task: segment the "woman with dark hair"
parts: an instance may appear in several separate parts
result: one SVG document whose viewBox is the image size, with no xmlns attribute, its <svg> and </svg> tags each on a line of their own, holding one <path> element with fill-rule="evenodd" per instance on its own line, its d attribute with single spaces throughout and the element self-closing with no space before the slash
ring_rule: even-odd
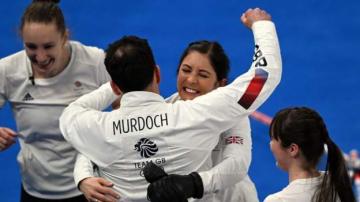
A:
<svg viewBox="0 0 360 202">
<path fill-rule="evenodd" d="M 331 140 L 324 122 L 320 115 L 315 111 L 309 108 L 303 107 L 296 107 L 292 108 L 287 108 L 280 111 L 276 114 L 270 126 L 270 147 L 276 160 L 278 166 L 289 174 L 289 185 L 279 192 L 268 196 L 264 202 L 273 202 L 277 201 L 290 202 L 304 202 L 308 201 L 317 202 L 355 202 L 355 198 L 352 189 L 342 153 L 336 144 Z M 328 155 L 325 172 L 318 171 L 316 167 L 324 151 L 327 148 Z"/>
<path fill-rule="evenodd" d="M 203 181 L 204 190 L 204 194 L 212 194 L 213 199 L 210 201 L 247 202 L 257 202 L 258 198 L 255 186 L 248 175 L 248 171 L 251 161 L 252 139 L 249 118 L 247 116 L 238 118 L 235 126 L 221 134 L 218 144 L 212 152 L 212 164 L 213 168 L 205 171 L 198 171 Z M 167 98 L 167 102 L 174 103 L 180 100 L 191 100 L 195 99 L 199 96 L 209 93 L 214 90 L 227 84 L 227 79 L 230 68 L 229 60 L 223 48 L 218 42 L 202 40 L 190 43 L 185 49 L 181 55 L 177 69 L 177 88 L 178 92 Z M 92 163 L 83 156 L 79 155 L 74 172 L 75 180 L 81 190 L 88 199 L 96 199 L 101 201 L 105 200 L 114 201 L 116 193 L 108 186 L 104 186 L 103 183 L 111 184 L 104 179 L 99 177 L 93 177 L 92 168 Z M 265 23 L 270 23 L 271 16 L 259 9 L 262 13 Z"/>
<path fill-rule="evenodd" d="M 12 110 L 16 121 L 17 131 L 4 127 L 0 127 L 0 151 L 5 150 L 15 143 L 15 139 L 19 138 L 20 148 L 18 158 L 22 179 L 21 202 L 38 201 L 86 201 L 86 199 L 77 188 L 73 180 L 73 169 L 77 152 L 63 137 L 60 132 L 58 120 L 61 113 L 66 106 L 80 96 L 97 88 L 102 84 L 110 80 L 103 63 L 104 59 L 104 51 L 98 48 L 85 46 L 78 42 L 70 41 L 63 14 L 58 5 L 59 0 L 38 0 L 32 2 L 26 9 L 21 19 L 20 28 L 20 33 L 25 49 L 0 60 L 0 108 L 8 100 L 11 104 Z"/>
</svg>

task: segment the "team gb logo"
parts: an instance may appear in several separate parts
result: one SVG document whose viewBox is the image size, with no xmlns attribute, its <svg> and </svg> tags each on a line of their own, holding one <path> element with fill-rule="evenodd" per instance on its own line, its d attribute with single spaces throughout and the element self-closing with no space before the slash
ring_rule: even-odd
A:
<svg viewBox="0 0 360 202">
<path fill-rule="evenodd" d="M 158 150 L 158 148 L 156 144 L 152 141 L 146 138 L 142 138 L 137 142 L 138 143 L 134 145 L 135 149 L 134 150 L 138 151 L 142 157 L 148 158 L 154 155 L 155 155 Z"/>
</svg>

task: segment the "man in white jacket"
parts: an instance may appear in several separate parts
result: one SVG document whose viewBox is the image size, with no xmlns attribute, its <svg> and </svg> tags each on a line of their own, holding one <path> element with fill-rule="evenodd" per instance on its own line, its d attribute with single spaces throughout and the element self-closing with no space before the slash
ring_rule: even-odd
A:
<svg viewBox="0 0 360 202">
<path fill-rule="evenodd" d="M 146 201 L 146 191 L 148 184 L 143 176 L 142 170 L 148 162 L 152 162 L 164 168 L 167 173 L 186 174 L 191 171 L 203 171 L 211 168 L 211 152 L 218 142 L 219 136 L 222 132 L 234 126 L 236 118 L 248 115 L 255 110 L 268 98 L 280 81 L 282 68 L 279 46 L 274 25 L 267 14 L 259 9 L 250 9 L 242 16 L 242 20 L 245 25 L 253 30 L 257 51 L 254 57 L 254 62 L 248 72 L 238 77 L 228 86 L 219 88 L 207 94 L 190 101 L 179 101 L 175 103 L 166 103 L 159 93 L 160 72 L 156 65 L 150 48 L 146 40 L 131 36 L 124 37 L 109 46 L 105 60 L 105 64 L 112 79 L 111 85 L 104 85 L 97 90 L 80 98 L 66 108 L 60 119 L 60 127 L 65 138 L 79 151 L 99 166 L 99 175 L 114 183 L 115 190 L 120 193 L 123 200 L 134 201 Z M 208 184 L 209 177 L 204 173 L 191 173 L 194 180 L 196 191 L 192 190 L 192 198 L 200 198 L 204 201 L 208 201 L 207 195 L 203 195 L 203 182 Z M 100 112 L 107 107 L 122 91 L 121 108 L 110 112 Z M 211 182 L 215 183 L 227 183 L 225 182 Z"/>
</svg>

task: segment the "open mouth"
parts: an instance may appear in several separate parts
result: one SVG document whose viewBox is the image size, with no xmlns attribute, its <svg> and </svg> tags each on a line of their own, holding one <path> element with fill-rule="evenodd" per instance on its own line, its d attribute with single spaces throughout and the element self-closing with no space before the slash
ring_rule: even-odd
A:
<svg viewBox="0 0 360 202">
<path fill-rule="evenodd" d="M 49 69 L 50 66 L 54 63 L 54 59 L 50 59 L 44 62 L 38 63 L 40 62 L 34 61 L 34 64 L 40 69 L 44 71 L 48 69 Z"/>
<path fill-rule="evenodd" d="M 185 87 L 184 86 L 183 91 L 185 91 L 187 93 L 193 94 L 197 94 L 200 92 L 198 91 L 197 90 Z"/>
</svg>

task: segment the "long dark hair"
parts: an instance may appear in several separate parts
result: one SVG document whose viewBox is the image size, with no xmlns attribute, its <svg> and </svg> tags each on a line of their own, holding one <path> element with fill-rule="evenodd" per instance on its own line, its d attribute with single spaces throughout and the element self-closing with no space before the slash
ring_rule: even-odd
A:
<svg viewBox="0 0 360 202">
<path fill-rule="evenodd" d="M 287 108 L 280 111 L 276 114 L 270 126 L 270 137 L 280 141 L 283 147 L 288 147 L 293 143 L 298 145 L 308 164 L 304 165 L 304 169 L 308 169 L 315 168 L 324 152 L 324 145 L 326 145 L 328 150 L 328 156 L 325 171 L 322 182 L 319 186 L 314 195 L 312 201 L 319 202 L 336 202 L 338 196 L 342 202 L 355 202 L 355 198 L 345 164 L 342 152 L 339 148 L 331 139 L 325 124 L 321 116 L 315 111 L 306 107 L 296 107 L 292 108 Z"/>
<path fill-rule="evenodd" d="M 31 22 L 41 23 L 48 24 L 55 23 L 59 32 L 63 35 L 66 33 L 66 27 L 64 17 L 62 12 L 58 5 L 59 1 L 61 0 L 34 0 L 26 9 L 21 19 L 20 27 L 19 29 L 21 34 L 25 24 Z"/>
<path fill-rule="evenodd" d="M 177 74 L 179 71 L 179 69 L 182 62 L 186 56 L 190 53 L 194 51 L 204 54 L 206 54 L 212 66 L 213 67 L 217 77 L 217 81 L 219 81 L 223 79 L 227 79 L 228 74 L 230 70 L 229 61 L 229 60 L 224 50 L 221 45 L 217 42 L 216 41 L 198 40 L 200 41 L 195 41 L 189 44 L 182 54 L 178 65 Z"/>
</svg>

